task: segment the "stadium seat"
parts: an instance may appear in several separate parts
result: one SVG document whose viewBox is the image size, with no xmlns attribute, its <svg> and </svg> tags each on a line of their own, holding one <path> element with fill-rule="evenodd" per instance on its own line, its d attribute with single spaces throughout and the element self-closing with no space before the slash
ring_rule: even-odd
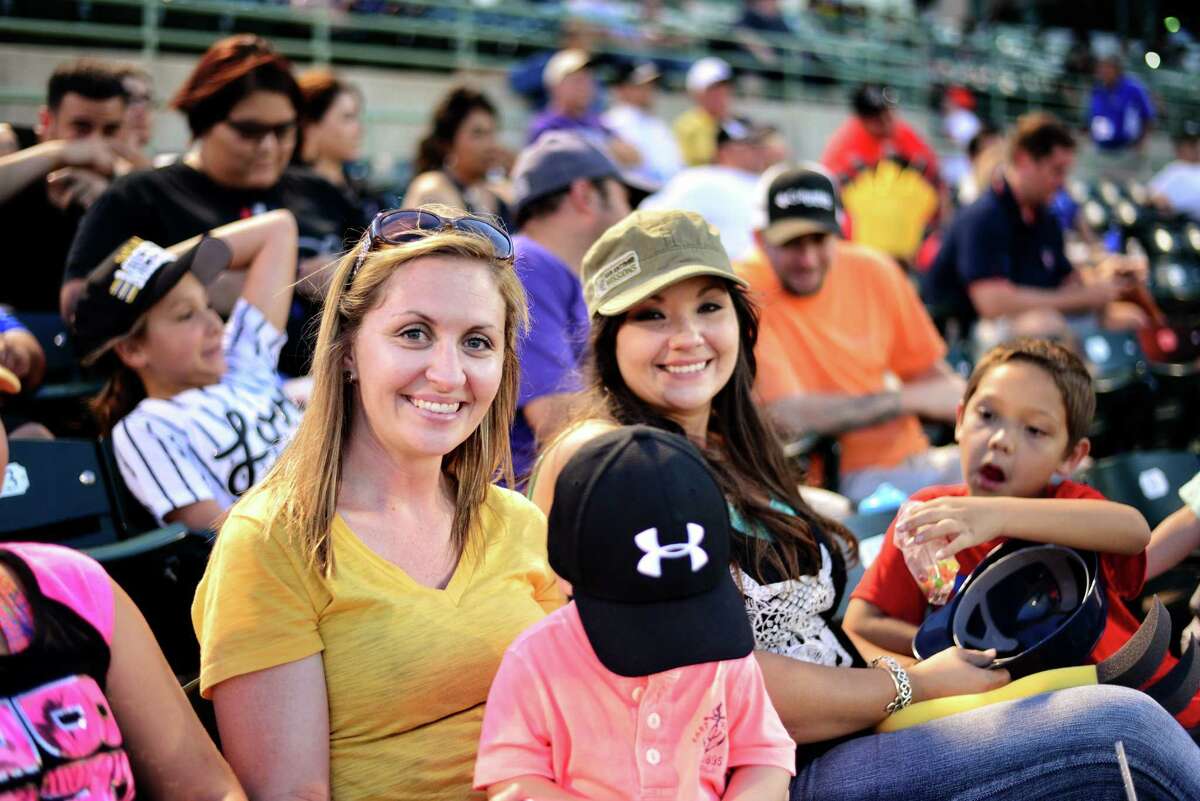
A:
<svg viewBox="0 0 1200 801">
<path fill-rule="evenodd" d="M 46 373 L 43 385 L 37 393 L 37 400 L 70 396 L 94 394 L 99 388 L 99 382 L 87 379 L 83 374 L 66 325 L 58 314 L 43 312 L 17 312 L 16 317 L 32 333 L 44 350 L 46 359 Z"/>
<path fill-rule="evenodd" d="M 1156 404 L 1154 414 L 1154 443 L 1160 447 L 1173 448 L 1186 447 L 1200 436 L 1200 418 L 1194 413 L 1200 398 L 1200 327 L 1190 324 L 1143 329 L 1138 332 L 1139 341 L 1148 360 L 1149 370 L 1156 387 Z"/>
<path fill-rule="evenodd" d="M 883 535 L 887 530 L 896 514 L 895 508 L 884 511 L 863 513 L 852 515 L 841 521 L 860 541 Z"/>
<path fill-rule="evenodd" d="M 838 492 L 840 463 L 840 450 L 836 438 L 817 434 L 805 434 L 784 445 L 784 455 L 798 466 L 807 478 L 808 482 L 834 492 Z"/>
<path fill-rule="evenodd" d="M 84 551 L 102 564 L 113 579 L 124 589 L 145 617 L 173 671 L 177 676 L 195 674 L 199 668 L 199 647 L 191 622 L 191 606 L 196 587 L 203 575 L 212 542 L 205 532 L 190 532 L 180 524 L 174 524 L 130 539 Z"/>
<path fill-rule="evenodd" d="M 94 442 L 86 440 L 59 439 L 55 440 L 11 440 L 10 455 L 0 499 L 0 540 L 52 542 L 81 550 L 99 561 L 142 611 L 176 674 L 196 670 L 200 656 L 190 621 L 191 601 L 207 560 L 211 540 L 207 532 L 189 532 L 183 524 L 131 530 L 120 524 L 112 494 L 113 480 Z"/>
<path fill-rule="evenodd" d="M 30 397 L 22 396 L 9 408 L 16 413 L 41 423 L 60 436 L 88 436 L 94 433 L 94 423 L 85 406 L 86 399 L 100 392 L 101 383 L 85 374 L 78 362 L 66 325 L 56 313 L 17 312 L 16 316 L 34 336 L 42 347 L 46 358 L 46 374 L 40 387 Z"/>
<path fill-rule="evenodd" d="M 1130 505 L 1141 511 L 1152 529 L 1182 505 L 1177 490 L 1200 470 L 1200 456 L 1190 452 L 1157 450 L 1133 452 L 1101 459 L 1085 472 L 1083 479 L 1110 500 Z"/>
<path fill-rule="evenodd" d="M 9 444 L 10 453 L 3 488 L 0 492 L 0 539 L 53 542 L 79 548 L 115 543 L 118 537 L 104 471 L 93 443 L 85 440 L 28 440 L 14 439 Z"/>
<path fill-rule="evenodd" d="M 1146 359 L 1135 335 L 1129 332 L 1103 331 L 1086 335 L 1080 344 L 1084 361 L 1092 377 L 1097 397 L 1097 407 L 1089 433 L 1093 456 L 1102 457 L 1136 448 L 1148 442 L 1153 411 L 1153 400 Z"/>
</svg>

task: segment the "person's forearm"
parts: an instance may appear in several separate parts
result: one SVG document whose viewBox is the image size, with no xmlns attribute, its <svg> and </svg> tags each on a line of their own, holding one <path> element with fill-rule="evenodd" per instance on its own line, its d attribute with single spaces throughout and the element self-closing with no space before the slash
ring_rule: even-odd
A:
<svg viewBox="0 0 1200 801">
<path fill-rule="evenodd" d="M 786 434 L 792 435 L 806 433 L 835 434 L 880 423 L 891 419 L 903 413 L 900 391 L 885 391 L 878 393 L 858 396 L 825 394 L 803 394 L 782 398 L 768 405 L 768 414 L 779 429 Z"/>
<path fill-rule="evenodd" d="M 917 380 L 905 381 L 900 390 L 900 406 L 903 414 L 914 414 L 926 420 L 953 423 L 956 419 L 957 406 L 965 390 L 965 383 L 962 378 L 947 367 L 944 371 L 939 369 L 935 374 Z"/>
<path fill-rule="evenodd" d="M 798 743 L 811 743 L 832 739 L 876 725 L 886 716 L 886 706 L 896 698 L 896 688 L 888 672 L 884 670 L 828 667 L 762 651 L 755 651 L 771 701 L 789 733 Z"/>
<path fill-rule="evenodd" d="M 488 791 L 488 798 L 498 801 L 525 801 L 529 799 L 536 801 L 588 801 L 585 797 L 567 791 L 550 780 L 535 776 L 524 776 L 489 786 Z"/>
<path fill-rule="evenodd" d="M 36 180 L 42 179 L 51 172 L 63 165 L 61 160 L 63 141 L 55 140 L 37 145 L 0 158 L 0 203 L 5 203 Z"/>
<path fill-rule="evenodd" d="M 844 621 L 844 630 L 857 642 L 859 637 L 877 652 L 869 655 L 863 653 L 864 658 L 871 658 L 875 656 L 900 654 L 912 662 L 912 642 L 918 627 L 908 622 L 894 618 L 886 614 L 874 604 L 855 598 L 849 602 Z"/>
<path fill-rule="evenodd" d="M 1065 312 L 1083 311 L 1098 308 L 1104 305 L 1094 289 L 1082 284 L 1072 283 L 1053 289 L 1044 289 L 1007 284 L 990 286 L 986 288 L 970 287 L 969 292 L 973 304 L 980 315 L 985 318 L 992 318 L 1010 316 L 1037 309 L 1049 309 Z"/>
<path fill-rule="evenodd" d="M 210 231 L 209 235 L 225 242 L 231 250 L 230 270 L 248 269 L 259 255 L 267 251 L 269 260 L 284 257 L 294 262 L 297 246 L 296 224 L 290 212 L 280 209 L 223 225 Z M 198 235 L 171 245 L 168 249 L 176 253 L 183 253 L 198 243 L 202 237 Z"/>
<path fill-rule="evenodd" d="M 1040 499 L 997 497 L 984 499 L 1003 521 L 1001 532 L 1004 536 L 1110 553 L 1135 554 L 1145 549 L 1150 540 L 1150 531 L 1145 519 L 1137 510 L 1129 506 L 1105 500 L 1083 499 Z"/>
<path fill-rule="evenodd" d="M 1200 520 L 1189 506 L 1184 506 L 1165 519 L 1154 529 L 1147 547 L 1147 579 L 1154 578 L 1178 564 L 1200 547 Z"/>
<path fill-rule="evenodd" d="M 762 765 L 746 765 L 734 769 L 722 798 L 725 801 L 784 801 L 787 797 L 791 775 L 784 768 Z"/>
</svg>

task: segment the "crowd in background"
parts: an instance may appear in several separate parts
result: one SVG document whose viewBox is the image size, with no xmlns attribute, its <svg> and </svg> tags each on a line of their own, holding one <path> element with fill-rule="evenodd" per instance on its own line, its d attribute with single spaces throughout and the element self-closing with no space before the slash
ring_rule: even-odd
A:
<svg viewBox="0 0 1200 801">
<path fill-rule="evenodd" d="M 264 38 L 239 34 L 213 43 L 165 105 L 186 119 L 191 143 L 183 154 L 152 153 L 155 77 L 133 66 L 80 58 L 54 70 L 35 127 L 0 127 L 0 219 L 12 275 L 0 288 L 0 442 L 84 434 L 111 446 L 121 482 L 155 523 L 219 532 L 191 611 L 200 651 L 199 692 L 213 703 L 221 752 L 202 734 L 138 610 L 93 562 L 38 544 L 0 548 L 2 664 L 31 653 L 2 694 L 18 706 L 67 682 L 99 735 L 71 750 L 40 741 L 0 789 L 85 779 L 125 799 L 136 781 L 161 797 L 434 798 L 623 798 L 650 788 L 678 798 L 1089 797 L 1122 784 L 1100 770 L 1121 738 L 1145 799 L 1200 796 L 1200 701 L 1188 698 L 1173 716 L 1133 689 L 1089 685 L 967 710 L 884 736 L 871 730 L 913 702 L 998 690 L 1010 680 L 988 651 L 953 647 L 919 660 L 908 645 L 928 607 L 897 550 L 905 533 L 946 539 L 965 574 L 1007 536 L 1101 552 L 1110 627 L 1088 660 L 1110 657 L 1138 628 L 1124 604 L 1200 546 L 1200 484 L 1184 488 L 1177 513 L 1152 529 L 1138 510 L 1076 481 L 1089 456 L 1095 394 L 1083 342 L 1099 332 L 1183 332 L 1182 318 L 1159 307 L 1149 277 L 1160 244 L 1093 221 L 1071 178 L 1078 159 L 1125 194 L 1145 193 L 1139 211 L 1181 242 L 1200 220 L 1200 121 L 1173 120 L 1174 161 L 1152 172 L 1145 147 L 1164 115 L 1115 55 L 1098 58 L 1084 128 L 1035 111 L 1005 129 L 979 116 L 975 95 L 960 85 L 945 91 L 940 121 L 954 152 L 940 157 L 885 84 L 853 87 L 845 119 L 813 161 L 798 161 L 778 129 L 746 115 L 735 69 L 715 54 L 682 66 L 689 107 L 673 120 L 655 111 L 665 64 L 635 59 L 608 66 L 579 46 L 547 54 L 535 71 L 544 102 L 515 153 L 500 143 L 497 104 L 471 85 L 452 87 L 431 111 L 402 200 L 378 199 L 349 176 L 364 141 L 363 93 L 326 69 L 299 72 Z M 71 415 L 38 401 L 48 356 L 28 320 L 58 318 L 95 393 Z M 923 502 L 867 555 L 843 521 L 855 510 L 898 508 L 897 496 Z M 787 32 L 775 2 L 746 4 L 741 46 L 770 67 L 773 49 L 748 31 Z M 814 435 L 829 444 L 803 475 L 792 457 Z M 951 346 L 969 354 L 966 376 L 950 363 Z"/>
</svg>

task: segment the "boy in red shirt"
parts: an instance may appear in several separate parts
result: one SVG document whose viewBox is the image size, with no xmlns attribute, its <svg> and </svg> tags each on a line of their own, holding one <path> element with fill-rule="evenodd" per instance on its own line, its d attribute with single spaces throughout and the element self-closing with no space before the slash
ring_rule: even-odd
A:
<svg viewBox="0 0 1200 801">
<path fill-rule="evenodd" d="M 907 516 L 900 531 L 890 526 L 880 553 L 851 596 L 844 629 L 881 650 L 911 654 L 911 642 L 927 610 L 927 599 L 911 574 L 893 538 L 915 534 L 916 541 L 947 539 L 937 558 L 954 555 L 964 576 L 970 573 L 991 550 L 1011 537 L 1096 551 L 1099 555 L 1108 608 L 1108 622 L 1089 659 L 1096 663 L 1115 653 L 1137 629 L 1139 623 L 1123 602 L 1140 594 L 1147 570 L 1148 523 L 1135 508 L 1109 501 L 1089 486 L 1067 480 L 1089 451 L 1087 433 L 1096 404 L 1090 376 L 1077 355 L 1047 340 L 1024 339 L 993 348 L 977 364 L 958 407 L 955 433 L 960 449 L 965 485 L 927 487 L 911 496 L 921 504 Z M 1200 698 L 1176 717 L 1188 729 L 1200 725 Z M 1167 672 L 1176 660 L 1167 657 L 1154 679 Z"/>
</svg>

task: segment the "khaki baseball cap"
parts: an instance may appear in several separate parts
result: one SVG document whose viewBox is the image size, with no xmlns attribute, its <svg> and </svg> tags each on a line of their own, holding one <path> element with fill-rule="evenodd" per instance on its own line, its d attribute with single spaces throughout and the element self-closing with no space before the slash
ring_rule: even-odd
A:
<svg viewBox="0 0 1200 801">
<path fill-rule="evenodd" d="M 584 255 L 581 275 L 585 301 L 590 315 L 615 316 L 670 285 L 692 277 L 710 275 L 727 279 L 744 287 L 748 286 L 747 282 L 736 274 L 715 227 L 693 212 L 665 210 L 634 212 L 605 232 Z"/>
</svg>

